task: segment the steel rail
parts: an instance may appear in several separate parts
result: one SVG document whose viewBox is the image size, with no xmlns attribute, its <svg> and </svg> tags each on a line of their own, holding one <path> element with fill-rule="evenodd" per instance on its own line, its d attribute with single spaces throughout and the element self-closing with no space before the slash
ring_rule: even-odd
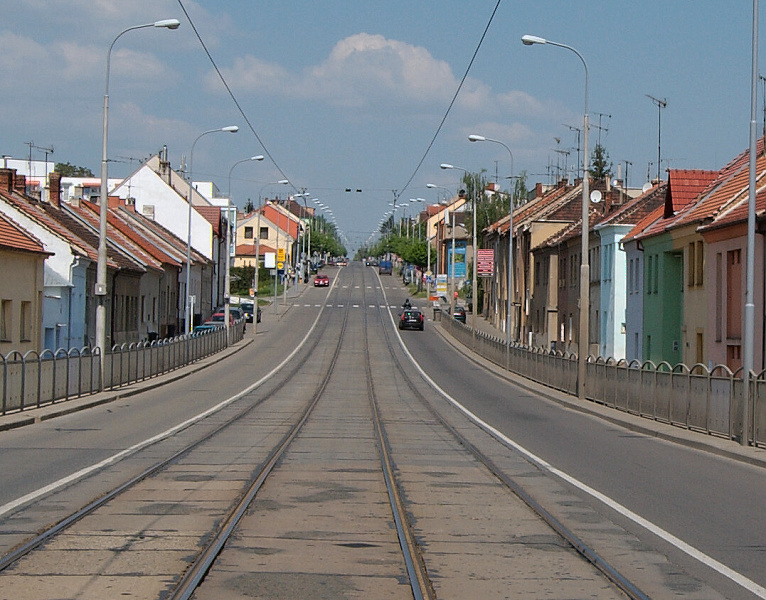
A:
<svg viewBox="0 0 766 600">
<path fill-rule="evenodd" d="M 367 322 L 367 313 L 363 310 L 364 334 L 364 346 L 367 386 L 382 469 L 397 533 L 413 595 L 415 600 L 435 600 L 436 595 L 426 569 L 425 563 L 410 522 L 408 518 L 394 472 L 394 467 L 390 451 L 390 443 L 383 424 L 376 395 L 371 366 Z"/>
<path fill-rule="evenodd" d="M 323 394 L 335 370 L 348 321 L 350 303 L 346 302 L 342 325 L 336 346 L 326 373 L 315 390 L 299 419 L 275 446 L 244 494 L 221 523 L 218 530 L 205 547 L 197 556 L 174 589 L 167 595 L 168 600 L 190 600 L 224 548 L 225 544 L 235 531 L 239 523 L 274 468 L 303 428 Z M 315 347 L 322 336 L 317 335 Z M 349 286 L 349 296 L 353 287 Z M 325 331 L 328 326 L 325 321 Z M 299 365 L 296 370 L 303 366 Z"/>
<path fill-rule="evenodd" d="M 85 505 L 66 517 L 58 521 L 4 555 L 0 559 L 0 572 L 4 571 L 22 558 L 87 516 L 144 480 L 160 472 L 204 443 L 240 419 L 245 417 L 261 405 L 273 393 L 269 391 L 254 403 L 237 412 L 231 417 L 225 420 L 203 436 L 146 469 Z M 291 367 L 284 373 L 280 373 L 280 382 L 289 380 L 302 368 L 301 361 L 291 361 Z M 309 354 L 315 349 L 328 325 L 325 320 L 320 331 L 312 339 L 311 344 L 303 350 Z M 136 451 L 139 452 L 155 446 L 166 439 L 161 438 Z M 196 421 L 187 425 L 183 430 L 188 429 L 196 424 Z M 39 500 L 51 497 L 52 493 L 43 497 Z M 218 412 L 227 407 L 221 407 Z M 122 460 L 129 458 L 125 456 Z"/>
<path fill-rule="evenodd" d="M 430 400 L 419 391 L 396 356 L 388 327 L 384 327 L 384 337 L 389 350 L 406 385 L 440 423 L 480 462 L 513 493 L 518 497 L 575 550 L 612 582 L 615 586 L 633 600 L 650 600 L 650 598 L 631 581 L 586 543 L 560 520 L 555 517 L 482 452 L 443 417 Z"/>
</svg>

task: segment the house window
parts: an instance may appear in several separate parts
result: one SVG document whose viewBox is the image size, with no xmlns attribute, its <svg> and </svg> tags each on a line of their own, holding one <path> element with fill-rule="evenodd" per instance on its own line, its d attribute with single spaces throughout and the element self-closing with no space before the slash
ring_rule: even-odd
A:
<svg viewBox="0 0 766 600">
<path fill-rule="evenodd" d="M 260 233 L 259 238 L 263 240 L 268 240 L 269 238 L 269 231 L 268 227 L 261 227 L 260 229 Z"/>
<path fill-rule="evenodd" d="M 28 301 L 21 301 L 20 322 L 20 341 L 25 342 L 31 341 L 32 333 L 31 334 L 32 316 L 32 303 Z"/>
<path fill-rule="evenodd" d="M 696 246 L 694 242 L 693 242 L 688 245 L 687 260 L 687 283 L 688 287 L 693 287 L 696 285 L 695 281 L 696 269 L 695 250 Z"/>
<path fill-rule="evenodd" d="M 721 342 L 722 338 L 722 327 L 723 323 L 722 310 L 722 299 L 719 297 L 715 303 L 715 342 Z M 716 289 L 718 294 L 720 294 L 722 290 L 723 272 L 723 258 L 721 253 L 716 253 Z"/>
<path fill-rule="evenodd" d="M 11 311 L 12 305 L 11 300 L 7 299 L 3 299 L 0 303 L 0 341 L 6 342 L 11 341 L 11 321 L 12 315 Z"/>
<path fill-rule="evenodd" d="M 696 285 L 701 286 L 704 284 L 704 250 L 702 241 L 696 241 L 695 266 L 695 279 Z"/>
<path fill-rule="evenodd" d="M 249 226 L 245 226 L 244 231 L 244 238 L 247 239 L 253 239 L 254 234 L 253 227 Z"/>
<path fill-rule="evenodd" d="M 726 302 L 727 306 L 726 313 L 726 337 L 729 339 L 741 339 L 742 329 L 742 276 L 741 253 L 741 249 L 738 249 L 727 252 L 727 297 Z"/>
</svg>

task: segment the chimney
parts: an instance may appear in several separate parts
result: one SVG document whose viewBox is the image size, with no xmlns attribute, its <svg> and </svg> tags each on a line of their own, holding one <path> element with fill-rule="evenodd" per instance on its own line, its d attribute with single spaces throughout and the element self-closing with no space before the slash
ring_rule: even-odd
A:
<svg viewBox="0 0 766 600">
<path fill-rule="evenodd" d="M 538 198 L 542 197 L 543 193 L 543 185 L 541 182 L 537 182 L 535 186 L 535 197 Z"/>
<path fill-rule="evenodd" d="M 60 208 L 61 196 L 61 174 L 56 172 L 49 173 L 49 203 L 57 208 Z"/>
<path fill-rule="evenodd" d="M 2 168 L 0 171 L 0 191 L 11 193 L 12 189 L 12 184 L 14 176 L 14 170 L 6 168 Z"/>
<path fill-rule="evenodd" d="M 159 159 L 160 176 L 167 184 L 171 184 L 170 165 L 168 158 L 168 154 L 167 145 L 162 145 L 164 146 L 160 152 Z"/>
<path fill-rule="evenodd" d="M 26 193 L 26 176 L 16 173 L 14 173 L 13 189 L 20 194 L 25 195 Z"/>
</svg>

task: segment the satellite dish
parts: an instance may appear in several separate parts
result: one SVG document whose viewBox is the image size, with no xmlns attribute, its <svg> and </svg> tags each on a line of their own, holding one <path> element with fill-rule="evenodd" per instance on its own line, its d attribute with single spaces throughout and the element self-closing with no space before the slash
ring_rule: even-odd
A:
<svg viewBox="0 0 766 600">
<path fill-rule="evenodd" d="M 592 203 L 597 203 L 601 202 L 602 198 L 602 193 L 598 190 L 593 190 L 590 195 L 590 199 Z"/>
<path fill-rule="evenodd" d="M 646 193 L 648 191 L 653 187 L 651 183 L 650 182 L 646 182 L 642 187 L 642 193 Z"/>
<path fill-rule="evenodd" d="M 615 178 L 615 179 L 612 180 L 612 186 L 614 187 L 618 187 L 619 185 L 619 180 Z"/>
</svg>

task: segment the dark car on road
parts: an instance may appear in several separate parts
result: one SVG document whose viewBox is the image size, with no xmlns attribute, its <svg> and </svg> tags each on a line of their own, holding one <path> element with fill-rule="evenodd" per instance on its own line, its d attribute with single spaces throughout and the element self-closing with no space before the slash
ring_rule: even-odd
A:
<svg viewBox="0 0 766 600">
<path fill-rule="evenodd" d="M 253 322 L 255 306 L 254 303 L 246 302 L 240 303 L 240 307 L 245 316 L 246 322 Z M 257 313 L 256 322 L 259 323 L 261 322 L 261 308 L 257 307 Z"/>
<path fill-rule="evenodd" d="M 424 330 L 424 323 L 425 319 L 423 313 L 417 309 L 404 309 L 401 314 L 398 326 L 400 330 L 409 329 Z"/>
<path fill-rule="evenodd" d="M 462 306 L 455 306 L 453 313 L 453 318 L 457 321 L 464 323 L 466 323 L 466 309 Z"/>
</svg>

